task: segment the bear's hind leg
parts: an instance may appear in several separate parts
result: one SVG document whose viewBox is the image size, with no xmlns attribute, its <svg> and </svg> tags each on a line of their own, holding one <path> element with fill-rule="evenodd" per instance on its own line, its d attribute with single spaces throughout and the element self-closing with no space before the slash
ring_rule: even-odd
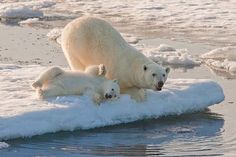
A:
<svg viewBox="0 0 236 157">
<path fill-rule="evenodd" d="M 38 97 L 38 98 L 43 99 L 50 97 L 59 96 L 66 95 L 61 88 L 61 87 L 54 85 L 50 85 L 45 89 L 37 89 L 37 92 L 36 90 Z"/>
</svg>

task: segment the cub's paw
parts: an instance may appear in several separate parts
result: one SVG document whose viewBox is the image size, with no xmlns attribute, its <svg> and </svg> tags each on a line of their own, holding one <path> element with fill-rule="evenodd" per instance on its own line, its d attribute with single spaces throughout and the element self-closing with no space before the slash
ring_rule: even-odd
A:
<svg viewBox="0 0 236 157">
<path fill-rule="evenodd" d="M 40 88 L 36 90 L 37 97 L 40 99 L 44 99 L 45 97 L 45 92 Z"/>
</svg>

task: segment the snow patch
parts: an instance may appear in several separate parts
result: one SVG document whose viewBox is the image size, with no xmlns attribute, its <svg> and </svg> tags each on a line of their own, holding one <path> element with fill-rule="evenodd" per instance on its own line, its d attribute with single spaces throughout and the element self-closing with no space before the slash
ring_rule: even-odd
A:
<svg viewBox="0 0 236 157">
<path fill-rule="evenodd" d="M 188 112 L 193 112 L 201 110 L 224 100 L 224 95 L 221 87 L 216 82 L 209 80 L 183 79 L 169 79 L 161 92 L 157 92 L 149 90 L 147 92 L 147 99 L 145 102 L 139 103 L 133 100 L 127 95 L 122 95 L 120 99 L 116 101 L 108 101 L 103 103 L 99 106 L 96 106 L 88 96 L 63 96 L 49 99 L 46 101 L 42 101 L 35 98 L 35 92 L 31 89 L 30 85 L 39 74 L 47 68 L 36 65 L 20 66 L 0 64 L 0 87 L 1 91 L 0 98 L 1 102 L 0 115 L 0 139 L 10 139 L 20 137 L 27 137 L 60 131 L 72 131 L 76 129 L 87 129 L 130 122 L 150 118 L 157 118 L 161 116 L 176 115 Z"/>
</svg>

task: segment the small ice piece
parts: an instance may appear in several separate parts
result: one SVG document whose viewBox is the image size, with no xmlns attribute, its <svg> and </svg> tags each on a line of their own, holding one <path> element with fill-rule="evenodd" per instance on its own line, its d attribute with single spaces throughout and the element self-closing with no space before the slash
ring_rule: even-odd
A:
<svg viewBox="0 0 236 157">
<path fill-rule="evenodd" d="M 51 30 L 47 35 L 48 38 L 52 40 L 56 40 L 60 35 L 61 37 L 62 29 L 58 28 L 55 28 Z"/>
<path fill-rule="evenodd" d="M 189 53 L 187 49 L 176 49 L 170 46 L 165 44 L 161 44 L 158 48 L 154 48 L 148 49 L 147 48 L 143 50 L 145 55 L 154 61 L 160 63 L 172 65 L 189 66 L 196 66 L 201 64 L 201 62 L 193 58 Z"/>
<path fill-rule="evenodd" d="M 172 51 L 176 51 L 176 49 L 166 44 L 162 44 L 156 49 L 161 52 Z"/>
<path fill-rule="evenodd" d="M 26 18 L 41 17 L 43 16 L 43 12 L 39 10 L 35 10 L 31 8 L 29 8 L 25 6 L 15 6 L 13 7 L 8 7 L 4 9 L 0 9 L 0 17 L 9 18 Z"/>
<path fill-rule="evenodd" d="M 47 35 L 47 37 L 51 40 L 55 40 L 59 45 L 61 42 L 61 34 L 63 29 L 59 28 L 55 28 L 51 30 Z"/>
<path fill-rule="evenodd" d="M 8 148 L 9 146 L 9 144 L 5 142 L 0 142 L 0 149 Z"/>
<path fill-rule="evenodd" d="M 38 22 L 39 20 L 39 18 L 30 18 L 19 22 L 20 25 L 30 25 Z"/>
</svg>

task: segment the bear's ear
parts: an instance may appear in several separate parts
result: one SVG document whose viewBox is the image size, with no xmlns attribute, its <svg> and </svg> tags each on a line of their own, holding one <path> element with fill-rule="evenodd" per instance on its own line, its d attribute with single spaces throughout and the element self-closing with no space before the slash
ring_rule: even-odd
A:
<svg viewBox="0 0 236 157">
<path fill-rule="evenodd" d="M 144 71 L 148 70 L 147 69 L 147 66 L 145 64 L 143 67 Z"/>
<path fill-rule="evenodd" d="M 169 73 L 170 72 L 170 68 L 168 66 L 166 69 L 166 73 Z"/>
</svg>

